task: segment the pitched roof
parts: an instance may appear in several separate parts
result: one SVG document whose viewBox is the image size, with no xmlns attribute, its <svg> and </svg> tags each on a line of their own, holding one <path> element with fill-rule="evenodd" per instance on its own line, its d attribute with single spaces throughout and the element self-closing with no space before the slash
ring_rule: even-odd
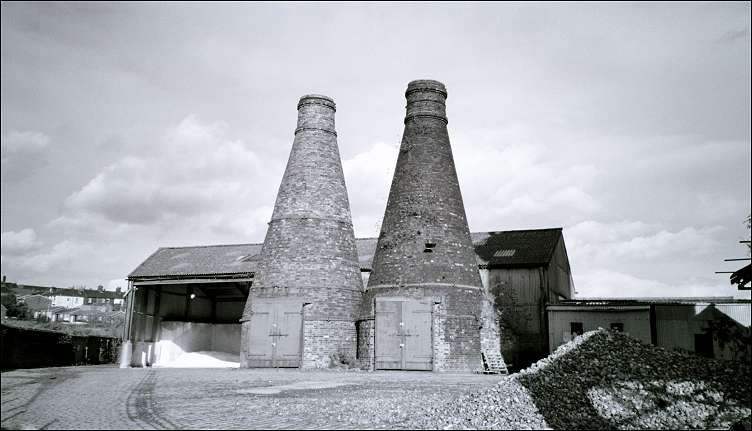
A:
<svg viewBox="0 0 752 431">
<path fill-rule="evenodd" d="M 8 282 L 2 282 L 2 293 L 12 293 L 18 296 L 28 295 L 35 294 L 43 294 L 47 292 L 54 287 L 48 286 L 43 286 L 27 285 Z"/>
<path fill-rule="evenodd" d="M 560 301 L 559 304 L 568 305 L 604 305 L 613 304 L 615 305 L 637 303 L 644 304 L 677 305 L 688 305 L 718 303 L 750 303 L 749 299 L 737 299 L 732 296 L 712 296 L 708 297 L 586 297 L 576 298 Z"/>
<path fill-rule="evenodd" d="M 262 244 L 236 244 L 232 245 L 198 246 L 192 247 L 170 247 L 160 248 L 129 274 L 128 278 L 171 276 L 232 274 L 251 273 L 255 271 L 257 262 L 256 257 L 261 250 Z"/>
<path fill-rule="evenodd" d="M 160 248 L 129 274 L 128 279 L 158 277 L 167 277 L 245 274 L 253 273 L 256 269 L 258 256 L 261 250 L 262 244 L 236 244 L 232 245 L 198 246 L 192 247 L 170 247 Z M 561 233 L 561 228 L 550 229 L 472 233 L 471 237 L 475 246 L 476 258 L 479 264 L 516 266 L 514 265 L 544 265 L 549 263 Z M 377 238 L 358 238 L 356 242 L 361 270 L 370 270 L 377 243 Z"/>
<path fill-rule="evenodd" d="M 49 291 L 46 295 L 51 296 L 57 296 L 80 297 L 85 297 L 84 290 L 85 289 L 81 289 L 72 287 L 70 288 L 54 288 Z"/>
<path fill-rule="evenodd" d="M 476 254 L 480 263 L 492 266 L 536 266 L 548 264 L 551 260 L 558 242 L 562 235 L 562 228 L 505 231 L 471 234 L 475 247 Z"/>
<path fill-rule="evenodd" d="M 97 298 L 118 299 L 123 298 L 124 295 L 123 292 L 103 290 L 101 292 L 100 290 L 86 289 L 84 292 L 84 296 L 87 298 Z"/>
</svg>

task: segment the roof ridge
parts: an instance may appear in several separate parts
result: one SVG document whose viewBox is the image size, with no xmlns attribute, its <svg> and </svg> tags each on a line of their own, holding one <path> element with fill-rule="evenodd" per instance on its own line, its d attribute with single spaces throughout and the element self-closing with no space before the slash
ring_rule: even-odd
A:
<svg viewBox="0 0 752 431">
<path fill-rule="evenodd" d="M 161 249 L 171 249 L 198 248 L 221 247 L 235 247 L 240 246 L 259 245 L 263 245 L 263 241 L 262 243 L 247 243 L 225 244 L 199 245 L 195 246 L 183 246 L 163 247 L 158 248 Z"/>
<path fill-rule="evenodd" d="M 505 233 L 520 232 L 543 231 L 562 231 L 564 227 L 558 227 L 554 228 L 549 228 L 527 229 L 504 230 L 494 231 L 485 231 L 471 232 L 471 234 L 494 233 Z"/>
</svg>

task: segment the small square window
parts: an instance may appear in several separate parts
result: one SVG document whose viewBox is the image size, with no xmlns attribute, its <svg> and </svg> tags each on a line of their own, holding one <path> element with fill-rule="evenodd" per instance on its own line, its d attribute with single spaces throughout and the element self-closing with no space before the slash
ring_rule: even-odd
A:
<svg viewBox="0 0 752 431">
<path fill-rule="evenodd" d="M 570 332 L 573 337 L 578 335 L 582 335 L 584 333 L 583 328 L 583 323 L 581 322 L 570 322 Z"/>
</svg>

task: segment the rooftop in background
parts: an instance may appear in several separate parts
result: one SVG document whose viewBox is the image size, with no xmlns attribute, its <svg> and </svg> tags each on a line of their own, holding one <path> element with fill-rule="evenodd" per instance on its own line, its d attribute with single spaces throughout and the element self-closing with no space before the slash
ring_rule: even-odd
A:
<svg viewBox="0 0 752 431">
<path fill-rule="evenodd" d="M 27 285 L 10 282 L 2 282 L 0 289 L 2 293 L 14 293 L 17 297 L 21 296 L 37 294 L 42 294 L 46 293 L 55 288 L 54 286 L 43 286 Z"/>
<path fill-rule="evenodd" d="M 54 288 L 46 295 L 51 296 L 65 296 L 91 298 L 100 298 L 119 299 L 123 297 L 124 293 L 120 290 L 112 291 L 93 289 L 62 288 L 61 288 Z"/>
<path fill-rule="evenodd" d="M 91 298 L 102 298 L 119 299 L 123 297 L 123 293 L 119 288 L 115 291 L 111 291 L 96 289 L 74 288 L 59 288 L 52 286 L 40 286 L 26 285 L 8 282 L 2 282 L 2 293 L 12 293 L 18 298 L 36 295 L 49 296 L 65 296 Z"/>
<path fill-rule="evenodd" d="M 482 263 L 492 266 L 540 266 L 548 264 L 551 260 L 559 240 L 562 236 L 562 228 L 551 228 L 547 229 L 540 229 L 505 231 L 471 234 L 475 247 L 476 254 Z"/>
<path fill-rule="evenodd" d="M 711 297 L 657 297 L 609 298 L 601 297 L 577 298 L 561 301 L 559 305 L 619 305 L 642 304 L 699 304 L 722 303 L 752 303 L 752 300 L 746 299 L 737 299 L 731 296 L 715 296 Z"/>
</svg>

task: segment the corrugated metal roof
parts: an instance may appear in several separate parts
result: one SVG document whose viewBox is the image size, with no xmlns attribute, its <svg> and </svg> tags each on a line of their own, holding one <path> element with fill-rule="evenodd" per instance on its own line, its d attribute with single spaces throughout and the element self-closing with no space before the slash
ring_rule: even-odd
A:
<svg viewBox="0 0 752 431">
<path fill-rule="evenodd" d="M 198 246 L 194 247 L 172 247 L 160 248 L 129 274 L 128 278 L 154 277 L 194 275 L 243 274 L 255 272 L 257 262 L 255 258 L 261 250 L 262 244 L 236 244 L 232 245 Z"/>
<path fill-rule="evenodd" d="M 752 324 L 752 305 L 749 303 L 724 303 L 719 304 L 714 304 L 713 307 L 716 311 L 722 313 L 745 327 L 750 327 Z M 710 308 L 710 304 L 699 304 L 695 306 L 695 311 L 696 315 L 699 315 Z"/>
<path fill-rule="evenodd" d="M 635 304 L 623 305 L 615 304 L 613 305 L 603 304 L 573 305 L 550 305 L 546 306 L 546 310 L 550 312 L 563 311 L 579 311 L 583 312 L 600 311 L 630 311 L 649 310 L 650 308 L 649 304 Z"/>
<path fill-rule="evenodd" d="M 634 303 L 659 304 L 700 304 L 721 303 L 750 303 L 750 300 L 736 299 L 731 296 L 717 296 L 713 297 L 625 297 L 621 298 L 607 297 L 595 297 L 577 298 L 561 301 L 560 304 L 577 305 L 612 304 L 617 305 L 621 304 Z"/>
<path fill-rule="evenodd" d="M 557 244 L 562 235 L 562 228 L 506 231 L 480 233 L 472 233 L 476 253 L 480 262 L 493 266 L 506 266 L 545 265 L 550 262 Z"/>
</svg>

